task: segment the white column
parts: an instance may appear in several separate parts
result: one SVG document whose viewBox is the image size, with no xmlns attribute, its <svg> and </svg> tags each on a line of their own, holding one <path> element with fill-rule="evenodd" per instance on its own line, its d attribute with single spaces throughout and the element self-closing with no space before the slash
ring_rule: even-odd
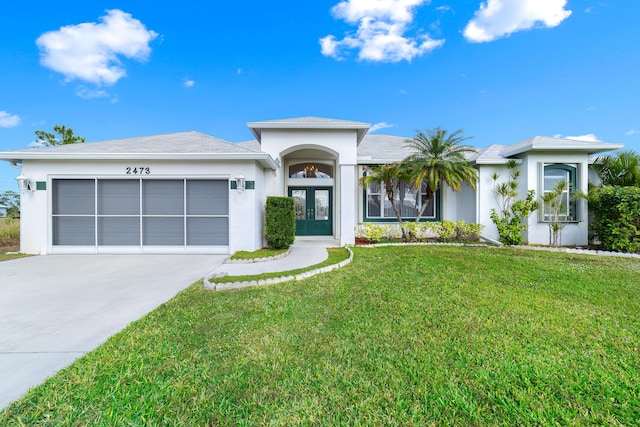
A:
<svg viewBox="0 0 640 427">
<path fill-rule="evenodd" d="M 339 239 L 341 245 L 351 245 L 355 243 L 355 230 L 357 223 L 357 186 L 356 165 L 348 164 L 344 164 L 340 166 L 340 180 L 339 184 L 340 188 L 338 212 L 340 219 Z"/>
</svg>

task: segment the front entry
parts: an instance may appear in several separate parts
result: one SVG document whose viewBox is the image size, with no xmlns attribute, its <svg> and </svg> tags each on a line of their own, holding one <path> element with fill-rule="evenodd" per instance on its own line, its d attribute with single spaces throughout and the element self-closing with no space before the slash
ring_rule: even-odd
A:
<svg viewBox="0 0 640 427">
<path fill-rule="evenodd" d="M 332 187 L 289 187 L 289 196 L 294 198 L 296 215 L 296 235 L 301 236 L 332 235 L 332 212 L 333 208 Z"/>
</svg>

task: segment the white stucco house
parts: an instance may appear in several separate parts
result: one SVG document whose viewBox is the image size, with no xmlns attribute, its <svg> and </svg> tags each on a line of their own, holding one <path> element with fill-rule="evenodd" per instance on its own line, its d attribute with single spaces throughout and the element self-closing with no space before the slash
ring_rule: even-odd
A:
<svg viewBox="0 0 640 427">
<path fill-rule="evenodd" d="M 4 218 L 7 217 L 8 206 L 0 205 L 0 218 Z"/>
<path fill-rule="evenodd" d="M 21 251 L 34 254 L 76 253 L 211 253 L 228 254 L 240 250 L 255 250 L 263 246 L 263 219 L 266 197 L 270 195 L 289 195 L 296 199 L 297 235 L 331 236 L 343 245 L 353 244 L 359 224 L 370 222 L 395 222 L 380 186 L 360 187 L 359 180 L 366 166 L 400 161 L 409 154 L 405 137 L 369 134 L 370 123 L 312 117 L 290 119 L 254 122 L 246 124 L 256 139 L 246 142 L 232 143 L 197 132 L 184 132 L 91 143 L 0 152 L 0 158 L 21 168 Z M 574 188 L 587 191 L 590 156 L 623 147 L 617 144 L 536 137 L 510 145 L 494 145 L 481 149 L 470 158 L 480 174 L 477 189 L 466 187 L 457 192 L 444 187 L 425 211 L 425 220 L 462 220 L 484 224 L 486 237 L 497 239 L 497 232 L 489 217 L 490 209 L 498 206 L 493 193 L 493 172 L 507 175 L 504 163 L 513 158 L 520 163 L 522 197 L 531 188 L 539 195 L 551 189 L 558 179 L 568 180 Z M 588 216 L 586 202 L 577 202 L 567 214 L 570 221 L 563 232 L 563 244 L 587 244 Z M 528 243 L 548 244 L 548 227 L 543 214 L 534 213 L 529 220 Z M 422 198 L 408 185 L 403 192 L 402 212 L 411 220 Z"/>
</svg>

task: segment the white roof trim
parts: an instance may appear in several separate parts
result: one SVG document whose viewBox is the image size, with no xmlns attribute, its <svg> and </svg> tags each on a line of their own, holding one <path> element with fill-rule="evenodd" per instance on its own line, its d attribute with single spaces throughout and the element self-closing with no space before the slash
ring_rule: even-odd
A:
<svg viewBox="0 0 640 427">
<path fill-rule="evenodd" d="M 101 153 L 97 152 L 87 153 L 68 153 L 16 151 L 1 153 L 0 160 L 14 161 L 33 160 L 249 160 L 258 161 L 263 167 L 275 170 L 279 167 L 273 158 L 269 155 L 265 153 L 252 152 L 244 153 Z"/>
</svg>

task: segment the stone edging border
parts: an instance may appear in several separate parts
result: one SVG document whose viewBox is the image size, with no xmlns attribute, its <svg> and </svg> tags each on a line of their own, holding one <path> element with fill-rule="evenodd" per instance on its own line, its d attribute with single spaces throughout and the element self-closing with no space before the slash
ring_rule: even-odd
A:
<svg viewBox="0 0 640 427">
<path fill-rule="evenodd" d="M 237 289 L 254 286 L 260 286 L 273 284 L 296 280 L 302 280 L 319 274 L 326 273 L 335 269 L 340 268 L 352 262 L 353 258 L 353 251 L 348 247 L 346 247 L 350 257 L 336 264 L 318 268 L 294 275 L 285 276 L 268 279 L 264 279 L 251 281 L 219 283 L 210 283 L 208 279 L 221 276 L 211 275 L 204 276 L 203 283 L 204 288 L 215 291 L 219 291 Z"/>
<path fill-rule="evenodd" d="M 508 246 L 504 245 L 499 247 L 487 244 L 444 243 L 442 242 L 419 242 L 417 243 L 388 243 L 364 245 L 359 245 L 356 247 L 362 247 L 366 248 L 388 246 L 397 246 L 408 245 L 425 246 L 429 245 L 438 246 L 461 246 L 476 247 L 499 248 L 514 248 L 528 250 L 532 250 L 556 252 L 576 254 L 615 257 L 640 259 L 640 254 L 629 253 L 625 253 L 610 251 L 594 250 L 573 248 L 559 247 L 531 246 Z"/>
<path fill-rule="evenodd" d="M 234 260 L 228 259 L 223 262 L 226 264 L 247 264 L 264 262 L 278 260 L 284 258 L 289 255 L 291 251 L 291 246 L 287 251 L 281 254 L 269 257 L 265 257 L 248 259 L 242 259 Z"/>
</svg>

